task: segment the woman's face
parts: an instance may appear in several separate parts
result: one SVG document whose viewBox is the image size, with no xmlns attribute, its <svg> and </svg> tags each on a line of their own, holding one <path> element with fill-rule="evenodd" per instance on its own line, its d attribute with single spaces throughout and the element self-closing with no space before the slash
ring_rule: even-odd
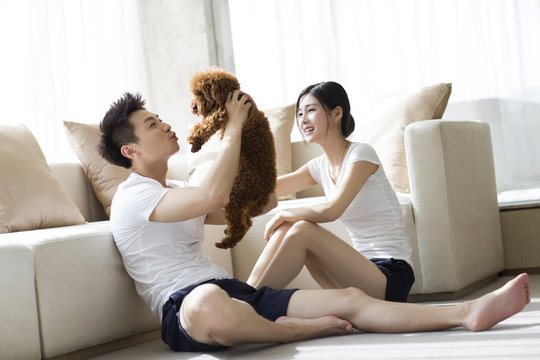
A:
<svg viewBox="0 0 540 360">
<path fill-rule="evenodd" d="M 327 133 L 328 135 L 329 119 L 328 114 L 323 106 L 315 97 L 310 94 L 306 94 L 300 101 L 297 114 L 298 123 L 306 141 L 317 143 L 326 138 Z"/>
</svg>

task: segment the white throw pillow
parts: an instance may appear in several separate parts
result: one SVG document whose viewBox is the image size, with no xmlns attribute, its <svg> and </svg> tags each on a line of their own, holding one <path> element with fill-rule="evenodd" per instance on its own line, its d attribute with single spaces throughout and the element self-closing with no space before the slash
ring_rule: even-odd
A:
<svg viewBox="0 0 540 360">
<path fill-rule="evenodd" d="M 351 138 L 352 140 L 367 143 L 373 146 L 379 157 L 388 178 L 395 191 L 407 193 L 410 189 L 404 143 L 404 131 L 406 126 L 414 122 L 441 118 L 446 108 L 451 92 L 451 83 L 440 83 L 409 92 L 380 98 L 368 113 L 365 119 L 356 119 L 356 128 Z"/>
</svg>

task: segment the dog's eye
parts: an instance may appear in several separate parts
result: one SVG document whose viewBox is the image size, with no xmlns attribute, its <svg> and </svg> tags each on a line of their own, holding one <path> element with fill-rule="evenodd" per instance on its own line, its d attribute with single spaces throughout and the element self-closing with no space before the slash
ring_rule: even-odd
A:
<svg viewBox="0 0 540 360">
<path fill-rule="evenodd" d="M 198 111 L 197 105 L 193 105 L 192 108 L 193 111 L 196 112 Z"/>
</svg>

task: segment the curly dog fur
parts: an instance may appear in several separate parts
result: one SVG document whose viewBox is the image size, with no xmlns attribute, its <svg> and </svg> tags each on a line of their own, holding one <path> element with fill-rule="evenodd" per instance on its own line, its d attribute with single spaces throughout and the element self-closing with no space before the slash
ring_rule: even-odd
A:
<svg viewBox="0 0 540 360">
<path fill-rule="evenodd" d="M 274 192 L 276 184 L 276 160 L 274 140 L 267 117 L 256 106 L 253 102 L 242 130 L 239 166 L 230 196 L 229 203 L 224 207 L 223 212 L 227 227 L 225 231 L 226 237 L 219 242 L 215 244 L 218 248 L 232 248 L 241 240 L 252 224 L 251 217 L 260 214 Z M 203 117 L 202 121 L 196 124 L 188 137 L 192 152 L 197 152 L 210 137 L 220 130 L 222 136 L 228 120 L 225 107 L 226 97 L 231 91 L 240 89 L 239 83 L 235 76 L 220 68 L 212 68 L 204 72 L 197 73 L 191 78 L 190 87 L 194 97 L 191 103 L 193 113 Z"/>
</svg>

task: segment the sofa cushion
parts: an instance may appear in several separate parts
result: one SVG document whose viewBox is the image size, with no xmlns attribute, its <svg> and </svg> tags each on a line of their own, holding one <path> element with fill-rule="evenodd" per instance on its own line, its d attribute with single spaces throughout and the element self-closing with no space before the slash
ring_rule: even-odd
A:
<svg viewBox="0 0 540 360">
<path fill-rule="evenodd" d="M 69 198 L 51 172 L 37 141 L 29 130 L 23 125 L 1 125 L 0 131 L 0 233 L 77 224 L 84 223 L 84 219 L 78 208 Z"/>
<path fill-rule="evenodd" d="M 295 104 L 263 111 L 269 120 L 271 130 L 274 136 L 274 140 L 276 149 L 276 167 L 278 176 L 291 172 L 292 168 L 292 160 L 290 134 L 294 123 L 295 115 Z M 191 154 L 189 158 L 189 178 L 191 183 L 198 183 L 206 175 L 219 151 L 219 134 L 216 134 L 203 146 L 199 152 Z M 293 199 L 295 195 L 287 195 L 279 198 L 280 200 L 289 199 Z"/>
<path fill-rule="evenodd" d="M 409 192 L 410 190 L 404 143 L 404 130 L 407 125 L 417 121 L 436 119 L 440 119 L 444 113 L 451 91 L 451 83 L 441 83 L 419 89 L 411 92 L 381 97 L 369 111 L 366 118 L 356 124 L 356 129 L 352 138 L 357 141 L 368 143 L 374 147 L 383 165 L 385 171 L 395 191 L 402 192 Z"/>
<path fill-rule="evenodd" d="M 99 126 L 96 124 L 86 124 L 68 121 L 64 121 L 67 137 L 71 146 L 79 159 L 82 165 L 98 199 L 102 204 L 106 214 L 110 217 L 110 208 L 114 195 L 119 184 L 123 182 L 130 175 L 130 170 L 112 164 L 103 159 L 96 149 L 100 138 Z"/>
</svg>

